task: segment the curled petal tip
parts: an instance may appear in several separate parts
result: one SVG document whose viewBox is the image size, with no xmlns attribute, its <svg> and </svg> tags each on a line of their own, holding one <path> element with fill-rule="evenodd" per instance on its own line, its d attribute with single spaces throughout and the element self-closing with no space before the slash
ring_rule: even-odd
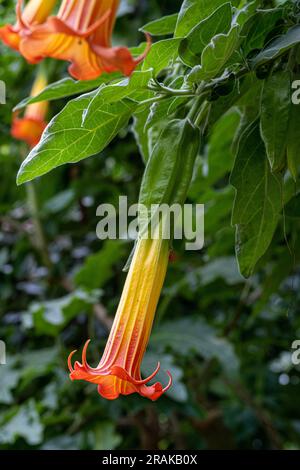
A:
<svg viewBox="0 0 300 470">
<path fill-rule="evenodd" d="M 25 29 L 29 29 L 29 25 L 24 21 L 22 14 L 22 12 L 24 0 L 18 0 L 16 7 L 16 13 L 17 19 L 20 25 Z"/>
<path fill-rule="evenodd" d="M 85 33 L 82 33 L 82 37 L 88 37 L 92 34 L 107 20 L 108 20 L 111 14 L 111 9 L 109 9 L 101 18 L 89 27 Z"/>
<path fill-rule="evenodd" d="M 153 373 L 145 379 L 138 381 L 136 381 L 136 384 L 141 385 L 146 384 L 156 376 L 160 369 L 160 362 L 158 362 L 157 366 Z"/>
<path fill-rule="evenodd" d="M 164 393 L 169 390 L 172 385 L 173 381 L 173 379 L 171 373 L 168 371 L 166 371 L 166 372 L 169 377 L 169 381 L 166 387 L 162 389 L 164 390 L 163 391 Z"/>
<path fill-rule="evenodd" d="M 82 354 L 82 358 L 85 363 L 86 361 L 86 356 L 88 347 L 91 341 L 89 338 L 85 343 L 83 349 Z"/>
<path fill-rule="evenodd" d="M 74 369 L 72 365 L 72 358 L 77 351 L 78 350 L 75 350 L 71 352 L 68 357 L 68 366 L 71 373 L 74 372 Z"/>
<path fill-rule="evenodd" d="M 151 36 L 147 31 L 145 34 L 147 44 L 144 52 L 138 57 L 133 61 L 137 64 L 135 65 L 137 65 L 145 59 L 149 52 L 152 46 L 152 40 Z"/>
</svg>

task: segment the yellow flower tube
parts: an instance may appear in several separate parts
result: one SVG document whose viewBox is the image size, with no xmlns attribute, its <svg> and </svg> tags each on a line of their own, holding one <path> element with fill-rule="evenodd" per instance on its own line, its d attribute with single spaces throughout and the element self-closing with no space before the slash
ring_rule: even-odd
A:
<svg viewBox="0 0 300 470">
<path fill-rule="evenodd" d="M 146 385 L 158 372 L 160 364 L 151 376 L 142 381 L 140 369 L 143 358 L 149 339 L 157 305 L 166 274 L 169 256 L 169 241 L 159 238 L 157 239 L 140 239 L 137 244 L 116 315 L 107 343 L 104 353 L 98 367 L 93 368 L 88 365 L 86 359 L 87 348 L 89 341 L 85 345 L 82 356 L 82 363 L 77 362 L 72 366 L 71 359 L 76 350 L 70 354 L 69 359 L 70 379 L 75 380 L 85 380 L 97 384 L 99 394 L 108 399 L 115 399 L 121 395 L 128 395 L 136 392 L 143 396 L 155 401 L 171 386 L 172 381 L 171 374 L 167 372 L 170 379 L 168 384 L 165 388 L 158 382 L 153 385 Z"/>
<path fill-rule="evenodd" d="M 47 125 L 47 123 L 45 119 L 48 111 L 49 103 L 46 101 L 42 101 L 27 106 L 23 117 L 19 118 L 17 114 L 14 115 L 11 132 L 12 136 L 17 139 L 25 141 L 31 148 L 37 145 L 40 140 L 42 134 Z M 33 85 L 31 92 L 31 97 L 37 96 L 47 85 L 47 78 L 45 72 L 41 70 L 38 74 Z"/>
</svg>

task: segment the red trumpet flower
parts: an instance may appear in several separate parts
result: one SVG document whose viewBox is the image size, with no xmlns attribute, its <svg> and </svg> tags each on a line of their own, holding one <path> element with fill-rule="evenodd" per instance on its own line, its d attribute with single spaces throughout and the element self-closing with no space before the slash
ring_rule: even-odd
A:
<svg viewBox="0 0 300 470">
<path fill-rule="evenodd" d="M 19 51 L 19 48 L 23 26 L 25 24 L 27 29 L 44 22 L 52 11 L 55 4 L 57 0 L 30 0 L 26 5 L 24 9 L 23 13 L 21 13 L 20 8 L 20 2 L 18 3 L 17 10 L 17 15 L 18 19 L 16 25 L 6 25 L 0 28 L 0 39 L 6 44 L 10 47 L 18 51 Z"/>
<path fill-rule="evenodd" d="M 37 63 L 46 57 L 62 60 L 70 62 L 69 73 L 75 78 L 81 80 L 91 80 L 97 78 L 104 72 L 109 73 L 119 71 L 127 76 L 131 75 L 135 68 L 145 57 L 151 45 L 150 37 L 146 36 L 148 43 L 145 51 L 139 58 L 134 58 L 126 47 L 111 47 L 111 38 L 115 22 L 116 15 L 120 0 L 63 0 L 56 16 L 49 16 L 44 22 L 34 23 L 27 21 L 26 7 L 23 14 L 21 8 L 23 1 L 18 0 L 17 14 L 18 18 L 18 26 L 16 30 L 18 35 L 18 48 L 23 56 L 31 63 Z"/>
<path fill-rule="evenodd" d="M 89 341 L 85 344 L 82 355 L 82 364 L 76 361 L 73 368 L 71 361 L 76 351 L 71 352 L 69 359 L 70 379 L 75 380 L 85 380 L 92 383 L 98 384 L 98 391 L 101 396 L 110 400 L 118 398 L 120 394 L 128 395 L 136 392 L 143 396 L 155 401 L 171 386 L 172 381 L 171 374 L 167 372 L 170 379 L 168 385 L 164 387 L 158 382 L 152 385 L 146 385 L 157 373 L 160 366 L 146 379 L 141 378 L 140 368 L 151 331 L 156 308 L 165 276 L 168 262 L 169 250 L 167 241 L 159 239 L 151 240 L 142 240 L 138 243 L 126 281 L 124 289 L 112 328 L 102 359 L 97 367 L 93 368 L 88 365 L 86 358 L 87 349 Z"/>
</svg>

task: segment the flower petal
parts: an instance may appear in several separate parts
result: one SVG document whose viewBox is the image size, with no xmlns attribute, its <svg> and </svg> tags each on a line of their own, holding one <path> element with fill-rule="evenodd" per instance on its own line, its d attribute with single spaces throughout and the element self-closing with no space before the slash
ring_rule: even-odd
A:
<svg viewBox="0 0 300 470">
<path fill-rule="evenodd" d="M 37 119 L 26 117 L 22 118 L 14 118 L 11 130 L 11 133 L 14 138 L 25 141 L 31 148 L 37 145 L 40 140 L 42 134 L 47 125 L 46 121 L 41 121 Z"/>
</svg>

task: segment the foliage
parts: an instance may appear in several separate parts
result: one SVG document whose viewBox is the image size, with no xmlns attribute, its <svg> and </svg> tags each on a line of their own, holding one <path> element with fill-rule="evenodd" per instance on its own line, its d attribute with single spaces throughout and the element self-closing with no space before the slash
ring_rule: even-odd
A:
<svg viewBox="0 0 300 470">
<path fill-rule="evenodd" d="M 0 107 L 1 219 L 0 275 L 1 315 L 0 337 L 7 343 L 8 364 L 0 367 L 0 449 L 59 449 L 286 448 L 299 448 L 299 369 L 290 362 L 291 344 L 299 336 L 300 322 L 296 315 L 299 304 L 300 262 L 298 186 L 299 162 L 299 111 L 291 99 L 293 81 L 299 79 L 300 10 L 298 1 L 227 1 L 222 0 L 146 1 L 123 1 L 115 40 L 135 43 L 140 37 L 136 30 L 151 32 L 155 41 L 147 58 L 130 77 L 104 76 L 94 82 L 75 82 L 67 77 L 65 63 L 46 62 L 53 82 L 34 101 L 51 99 L 53 117 L 39 144 L 27 156 L 25 147 L 10 137 L 11 110 L 26 106 L 35 68 L 26 64 L 17 54 L 0 45 L 0 79 L 7 83 L 8 104 Z M 153 370 L 158 360 L 174 374 L 174 386 L 155 405 L 135 395 L 113 402 L 104 402 L 91 385 L 69 382 L 66 363 L 68 353 L 92 337 L 90 362 L 96 363 L 103 348 L 124 281 L 122 270 L 133 246 L 125 241 L 102 243 L 96 237 L 96 207 L 103 202 L 117 205 L 119 195 L 127 195 L 130 203 L 137 203 L 142 182 L 141 201 L 184 201 L 206 204 L 205 248 L 200 252 L 185 252 L 183 243 L 174 240 L 175 261 L 171 262 L 142 374 Z M 2 23 L 13 20 L 13 1 L 0 2 Z M 32 210 L 28 190 L 33 184 L 38 198 L 38 214 Z M 36 215 L 41 220 L 47 243 L 36 240 Z M 144 42 L 132 52 L 138 54 L 145 48 Z"/>
</svg>

